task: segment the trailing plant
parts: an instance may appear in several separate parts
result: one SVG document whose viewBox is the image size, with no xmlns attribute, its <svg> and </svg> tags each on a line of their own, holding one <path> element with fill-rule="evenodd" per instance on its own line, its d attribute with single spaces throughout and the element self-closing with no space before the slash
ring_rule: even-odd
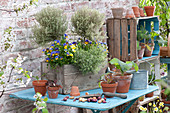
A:
<svg viewBox="0 0 170 113">
<path fill-rule="evenodd" d="M 156 7 L 155 11 L 155 15 L 158 15 L 159 16 L 160 24 L 159 23 L 160 36 L 165 40 L 169 39 L 168 38 L 168 36 L 170 32 L 170 24 L 167 22 L 169 22 L 170 14 L 169 16 L 170 12 L 170 6 L 169 6 L 170 4 L 167 4 L 170 2 L 167 0 L 140 0 L 140 2 L 139 6 L 143 8 L 145 6 L 149 6 L 151 5 L 156 6 L 155 9 Z"/>
<path fill-rule="evenodd" d="M 75 64 L 83 74 L 86 74 L 92 72 L 92 73 L 96 73 L 101 69 L 101 65 L 103 61 L 104 62 L 107 56 L 107 47 L 106 43 L 98 42 L 97 42 L 86 40 L 84 44 L 83 45 L 80 41 L 78 44 L 78 47 L 75 53 Z"/>
<path fill-rule="evenodd" d="M 46 55 L 47 59 L 46 57 L 46 61 L 50 66 L 51 68 L 55 68 L 57 66 L 63 66 L 65 64 L 73 64 L 74 62 L 74 55 L 76 51 L 76 42 L 72 43 L 71 43 L 65 39 L 69 37 L 65 34 L 61 39 L 62 40 L 54 40 L 54 42 L 49 48 L 43 49 L 42 53 L 43 52 Z"/>
<path fill-rule="evenodd" d="M 35 40 L 37 43 L 42 45 L 43 44 L 49 43 L 51 41 L 55 41 L 53 40 L 59 39 L 63 36 L 67 29 L 66 14 L 65 16 L 63 10 L 56 8 L 50 7 L 48 7 L 43 9 L 35 15 L 35 18 L 39 24 L 35 25 L 32 30 L 32 31 L 34 35 Z"/>
<path fill-rule="evenodd" d="M 105 19 L 105 18 L 104 14 L 98 13 L 100 12 L 94 9 L 91 9 L 87 7 L 85 7 L 75 12 L 75 14 L 71 17 L 71 21 L 73 28 L 74 26 L 73 32 L 78 34 L 79 35 L 83 38 L 84 38 L 84 42 L 86 38 L 87 39 L 92 41 L 100 39 L 102 39 L 105 37 L 101 35 L 102 31 L 100 31 L 100 29 L 104 23 Z"/>
<path fill-rule="evenodd" d="M 114 58 L 110 60 L 109 63 L 113 65 L 115 65 L 116 69 L 120 70 L 122 76 L 124 76 L 125 73 L 133 67 L 135 70 L 136 71 L 138 71 L 138 65 L 132 61 L 129 61 L 123 62 L 116 58 Z"/>
<path fill-rule="evenodd" d="M 112 75 L 112 73 L 106 73 L 102 75 L 101 74 L 98 84 L 101 89 L 101 84 L 102 82 L 106 82 L 108 84 L 112 84 L 116 82 L 113 78 Z"/>
</svg>

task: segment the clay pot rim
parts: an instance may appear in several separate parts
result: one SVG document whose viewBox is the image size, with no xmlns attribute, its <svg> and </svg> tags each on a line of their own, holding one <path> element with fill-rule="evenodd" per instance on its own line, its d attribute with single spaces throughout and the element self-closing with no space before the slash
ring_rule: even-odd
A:
<svg viewBox="0 0 170 113">
<path fill-rule="evenodd" d="M 153 8 L 155 8 L 155 6 L 144 6 L 144 8 L 148 9 Z"/>
<path fill-rule="evenodd" d="M 125 77 L 130 76 L 133 74 L 129 73 L 124 73 L 123 77 L 124 76 L 127 76 Z M 120 73 L 118 73 L 114 75 L 112 76 L 122 76 L 122 74 Z"/>
<path fill-rule="evenodd" d="M 101 81 L 101 86 L 104 87 L 117 87 L 118 86 L 118 82 L 113 83 L 109 84 L 107 82 L 103 81 L 102 83 Z"/>
<path fill-rule="evenodd" d="M 48 87 L 47 89 L 51 91 L 55 91 L 60 89 L 60 87 L 58 86 L 56 87 Z"/>
<path fill-rule="evenodd" d="M 32 81 L 33 86 L 46 86 L 47 80 L 34 80 L 36 81 Z"/>
</svg>

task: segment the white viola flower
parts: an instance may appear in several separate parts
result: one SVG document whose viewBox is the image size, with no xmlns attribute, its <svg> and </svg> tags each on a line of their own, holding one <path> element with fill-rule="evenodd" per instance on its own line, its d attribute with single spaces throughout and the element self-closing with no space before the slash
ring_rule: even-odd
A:
<svg viewBox="0 0 170 113">
<path fill-rule="evenodd" d="M 37 99 L 39 97 L 35 94 L 33 97 Z M 34 102 L 35 104 L 37 103 L 35 102 Z"/>
<path fill-rule="evenodd" d="M 26 86 L 27 85 L 30 83 L 31 79 L 32 78 L 28 78 L 26 82 Z"/>
<path fill-rule="evenodd" d="M 41 98 L 43 96 L 39 93 L 36 93 L 39 98 Z"/>
<path fill-rule="evenodd" d="M 32 72 L 30 72 L 30 77 L 32 77 Z"/>
<path fill-rule="evenodd" d="M 21 74 L 23 70 L 23 68 L 22 68 L 17 71 L 19 75 L 20 74 Z"/>
</svg>

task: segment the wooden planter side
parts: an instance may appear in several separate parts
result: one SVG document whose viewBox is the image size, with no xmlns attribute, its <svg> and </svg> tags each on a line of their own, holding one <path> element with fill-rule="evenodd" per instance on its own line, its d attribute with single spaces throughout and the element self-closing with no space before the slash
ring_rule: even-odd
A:
<svg viewBox="0 0 170 113">
<path fill-rule="evenodd" d="M 109 53 L 109 57 L 112 58 L 117 58 L 123 61 L 133 60 L 137 59 L 137 26 L 137 21 L 134 19 L 116 19 L 110 18 L 106 20 L 107 32 L 108 37 L 109 37 L 107 41 L 108 43 Z M 129 32 L 128 28 L 129 26 L 130 30 Z"/>
<path fill-rule="evenodd" d="M 88 73 L 90 74 L 84 75 L 78 70 L 78 68 L 73 65 L 65 65 L 61 67 L 57 67 L 56 69 L 50 69 L 49 65 L 47 68 L 47 63 L 45 62 L 41 62 L 41 75 L 44 75 L 45 73 L 45 76 L 42 76 L 42 79 L 58 80 L 59 82 L 59 84 L 61 84 L 63 88 L 58 92 L 61 94 L 66 94 L 70 93 L 71 89 L 71 86 L 77 86 L 79 87 L 79 91 L 89 90 L 92 89 L 99 88 L 97 83 L 101 75 L 105 73 L 105 71 L 108 66 L 107 61 L 105 61 L 101 66 L 101 70 L 96 74 Z"/>
</svg>

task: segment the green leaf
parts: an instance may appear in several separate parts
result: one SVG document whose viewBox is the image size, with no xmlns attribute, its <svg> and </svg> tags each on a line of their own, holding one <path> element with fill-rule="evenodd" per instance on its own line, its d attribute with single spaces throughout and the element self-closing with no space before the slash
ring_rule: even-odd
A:
<svg viewBox="0 0 170 113">
<path fill-rule="evenodd" d="M 32 113 L 36 113 L 37 109 L 38 108 L 34 108 L 32 111 Z"/>
<path fill-rule="evenodd" d="M 28 78 L 29 78 L 31 77 L 27 74 L 24 75 Z"/>
<path fill-rule="evenodd" d="M 0 73 L 0 78 L 4 73 L 2 70 Z"/>
<path fill-rule="evenodd" d="M 46 107 L 46 103 L 41 103 L 38 105 L 45 107 Z"/>
<path fill-rule="evenodd" d="M 37 79 L 35 80 L 39 80 L 39 77 L 38 76 L 34 77 Z"/>
<path fill-rule="evenodd" d="M 48 113 L 48 110 L 45 108 L 43 108 L 42 111 L 42 113 Z"/>
<path fill-rule="evenodd" d="M 166 107 L 162 110 L 164 111 L 168 111 L 169 109 L 169 107 Z"/>
<path fill-rule="evenodd" d="M 149 45 L 145 44 L 145 45 L 150 52 L 151 50 L 151 49 Z"/>
<path fill-rule="evenodd" d="M 44 101 L 47 102 L 48 98 L 46 97 L 45 96 Z"/>
</svg>

